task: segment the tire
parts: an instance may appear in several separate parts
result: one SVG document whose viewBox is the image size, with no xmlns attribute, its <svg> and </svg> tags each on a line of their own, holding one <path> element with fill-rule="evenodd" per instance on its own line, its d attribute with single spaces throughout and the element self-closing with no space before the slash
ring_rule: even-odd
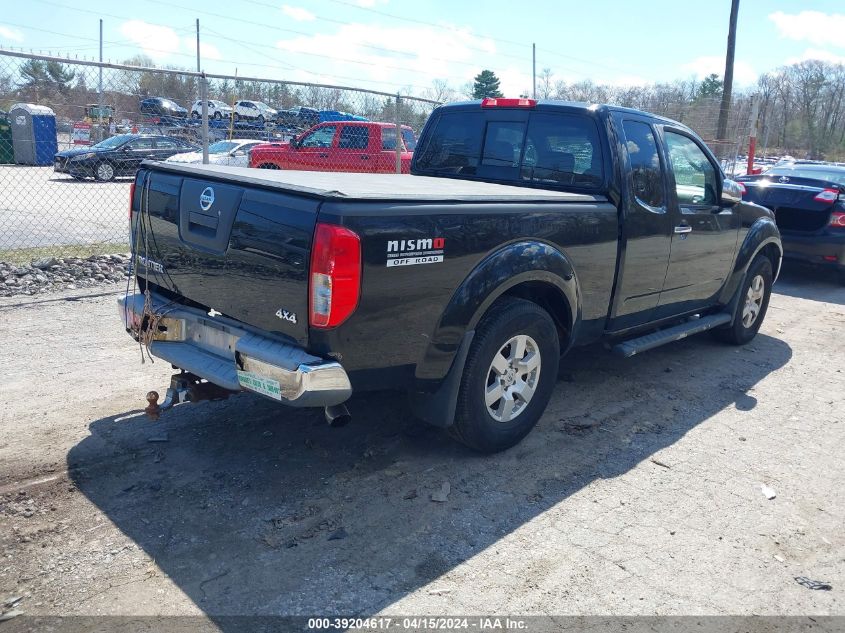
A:
<svg viewBox="0 0 845 633">
<path fill-rule="evenodd" d="M 240 117 L 238 113 L 236 111 L 233 115 L 233 120 L 234 122 L 238 122 L 240 121 Z"/>
<path fill-rule="evenodd" d="M 257 118 L 257 122 L 262 126 L 266 125 L 265 124 L 265 119 L 263 115 L 259 115 Z"/>
<path fill-rule="evenodd" d="M 765 255 L 758 255 L 750 266 L 744 280 L 740 292 L 740 302 L 733 320 L 728 326 L 713 331 L 714 336 L 723 341 L 735 345 L 742 345 L 748 343 L 755 337 L 761 326 L 766 314 L 770 298 L 773 281 L 773 275 L 771 261 Z"/>
<path fill-rule="evenodd" d="M 94 171 L 94 176 L 97 181 L 104 182 L 112 181 L 115 177 L 115 170 L 113 165 L 106 161 L 98 163 Z"/>
<path fill-rule="evenodd" d="M 218 121 L 222 119 L 222 114 L 218 111 L 214 113 L 212 118 L 215 120 L 219 120 Z"/>
<path fill-rule="evenodd" d="M 260 165 L 259 164 L 258 168 L 262 169 L 277 170 L 281 170 L 279 169 L 281 168 L 274 164 L 270 163 L 264 163 Z"/>
<path fill-rule="evenodd" d="M 197 120 L 201 118 L 201 114 L 199 112 L 193 111 L 192 110 L 191 117 L 192 119 Z"/>
<path fill-rule="evenodd" d="M 449 430 L 453 437 L 474 450 L 485 453 L 493 453 L 505 450 L 517 444 L 533 429 L 547 406 L 557 379 L 560 349 L 556 325 L 547 312 L 530 301 L 507 297 L 496 302 L 480 322 L 467 357 L 458 397 L 454 424 Z M 519 366 L 516 361 L 536 358 L 536 364 Z"/>
</svg>

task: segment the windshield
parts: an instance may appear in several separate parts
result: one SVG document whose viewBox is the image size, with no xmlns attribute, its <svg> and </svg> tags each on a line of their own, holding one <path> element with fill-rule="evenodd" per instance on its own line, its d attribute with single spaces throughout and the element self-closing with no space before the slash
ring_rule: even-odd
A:
<svg viewBox="0 0 845 633">
<path fill-rule="evenodd" d="M 92 149 L 112 149 L 118 147 L 134 137 L 131 135 L 117 135 L 104 140 L 92 146 Z"/>
<path fill-rule="evenodd" d="M 167 99 L 162 99 L 162 104 L 165 106 L 170 107 L 168 108 L 178 109 L 179 107 L 174 101 Z"/>
<path fill-rule="evenodd" d="M 219 141 L 209 146 L 209 154 L 221 154 L 229 152 L 237 148 L 239 144 L 234 142 L 228 141 Z"/>
<path fill-rule="evenodd" d="M 255 105 L 260 109 L 268 110 L 270 109 L 269 106 L 262 102 L 254 102 Z"/>
<path fill-rule="evenodd" d="M 766 172 L 764 176 L 782 176 L 803 178 L 821 180 L 833 182 L 839 185 L 845 185 L 845 170 L 840 170 L 832 169 L 828 170 L 818 169 L 803 169 L 798 167 L 794 168 L 774 168 Z"/>
</svg>

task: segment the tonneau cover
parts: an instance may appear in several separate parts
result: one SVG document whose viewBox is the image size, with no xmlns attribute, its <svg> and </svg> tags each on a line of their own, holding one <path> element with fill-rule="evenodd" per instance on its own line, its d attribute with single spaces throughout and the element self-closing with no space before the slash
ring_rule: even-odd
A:
<svg viewBox="0 0 845 633">
<path fill-rule="evenodd" d="M 408 175 L 276 170 L 213 165 L 190 164 L 144 161 L 143 166 L 196 178 L 211 178 L 297 193 L 321 199 L 364 200 L 388 200 L 492 202 L 605 202 L 606 197 L 458 179 Z"/>
</svg>

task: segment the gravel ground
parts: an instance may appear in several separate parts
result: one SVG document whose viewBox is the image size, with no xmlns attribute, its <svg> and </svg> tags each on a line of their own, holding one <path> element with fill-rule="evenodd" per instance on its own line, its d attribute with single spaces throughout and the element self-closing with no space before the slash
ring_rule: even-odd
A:
<svg viewBox="0 0 845 633">
<path fill-rule="evenodd" d="M 0 406 L 0 601 L 20 595 L 16 608 L 28 614 L 196 614 L 214 617 L 229 614 L 694 614 L 845 615 L 845 521 L 843 445 L 845 290 L 824 274 L 788 268 L 778 283 L 762 333 L 745 348 L 728 347 L 701 335 L 622 362 L 599 347 L 576 351 L 565 358 L 556 392 L 537 429 L 519 447 L 491 458 L 471 454 L 439 431 L 413 422 L 400 395 L 360 394 L 351 399 L 352 424 L 339 430 L 326 427 L 320 411 L 282 409 L 257 397 L 244 394 L 222 402 L 180 406 L 153 423 L 140 416 L 145 391 L 164 387 L 171 370 L 161 362 L 142 365 L 140 351 L 119 328 L 113 294 L 81 297 L 79 292 L 1 299 L 3 385 Z M 810 590 L 794 577 L 827 581 L 832 590 Z"/>
</svg>

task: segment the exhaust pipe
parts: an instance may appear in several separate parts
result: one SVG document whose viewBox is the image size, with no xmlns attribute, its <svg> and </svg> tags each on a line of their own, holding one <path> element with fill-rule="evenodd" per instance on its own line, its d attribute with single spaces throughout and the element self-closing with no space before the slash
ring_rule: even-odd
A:
<svg viewBox="0 0 845 633">
<path fill-rule="evenodd" d="M 329 426 L 336 428 L 342 427 L 348 424 L 351 420 L 351 415 L 344 404 L 338 404 L 325 407 L 325 417 Z"/>
</svg>

